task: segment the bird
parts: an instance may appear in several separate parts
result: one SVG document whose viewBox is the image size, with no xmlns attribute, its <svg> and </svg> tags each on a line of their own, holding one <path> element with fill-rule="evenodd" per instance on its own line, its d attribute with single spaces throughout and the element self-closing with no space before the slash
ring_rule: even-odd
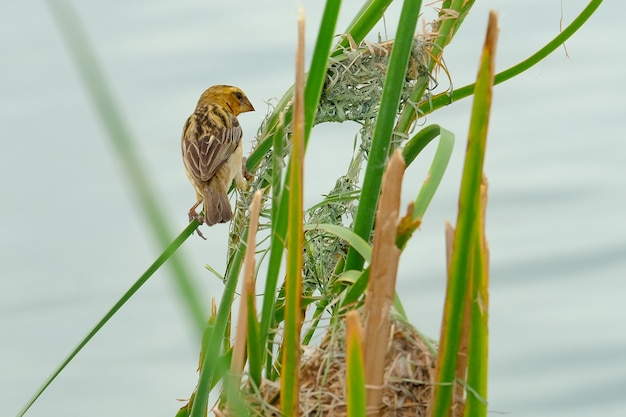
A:
<svg viewBox="0 0 626 417">
<path fill-rule="evenodd" d="M 200 97 L 195 110 L 189 117 L 184 125 L 181 142 L 183 160 L 185 171 L 196 192 L 197 201 L 189 210 L 189 221 L 197 220 L 200 224 L 205 223 L 210 226 L 231 221 L 233 214 L 227 193 L 234 180 L 238 188 L 242 189 L 246 186 L 245 169 L 242 147 L 243 130 L 236 116 L 245 112 L 254 111 L 253 105 L 240 88 L 228 85 L 215 85 L 204 91 Z M 204 217 L 195 211 L 202 202 Z"/>
</svg>

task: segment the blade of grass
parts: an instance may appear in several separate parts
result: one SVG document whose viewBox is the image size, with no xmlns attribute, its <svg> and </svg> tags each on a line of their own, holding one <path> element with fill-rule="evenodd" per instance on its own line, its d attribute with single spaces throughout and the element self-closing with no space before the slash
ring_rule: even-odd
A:
<svg viewBox="0 0 626 417">
<path fill-rule="evenodd" d="M 471 288 L 469 296 L 471 312 L 469 316 L 471 321 L 470 329 L 471 335 L 469 339 L 468 356 L 467 381 L 468 390 L 465 409 L 465 416 L 487 416 L 488 349 L 488 264 L 488 249 L 485 234 L 485 217 L 487 194 L 487 183 L 483 177 L 480 197 L 481 211 L 478 228 L 474 241 L 473 266 Z"/>
<path fill-rule="evenodd" d="M 329 0 L 326 3 L 315 46 L 312 60 L 306 80 L 306 85 L 304 95 L 304 101 L 305 114 L 304 118 L 305 124 L 304 137 L 308 138 L 312 128 L 326 76 L 327 64 L 336 25 L 341 4 L 341 0 Z"/>
<path fill-rule="evenodd" d="M 354 224 L 354 231 L 365 240 L 369 241 L 373 225 L 384 170 L 392 137 L 394 124 L 400 101 L 400 95 L 405 76 L 413 41 L 417 20 L 421 6 L 421 1 L 405 0 L 403 5 L 393 48 L 391 52 L 390 62 L 384 84 L 381 100 L 380 109 L 376 123 L 367 165 L 364 177 L 362 192 Z M 364 260 L 354 249 L 350 248 L 346 259 L 345 270 L 358 270 L 362 268 Z"/>
<path fill-rule="evenodd" d="M 363 271 L 356 271 L 352 270 L 343 272 L 345 273 L 358 274 L 358 277 L 354 283 L 348 287 L 341 303 L 341 307 L 350 306 L 357 301 L 366 290 L 369 282 L 370 271 L 370 267 L 366 267 Z"/>
<path fill-rule="evenodd" d="M 206 343 L 211 335 L 213 330 L 214 325 L 216 318 L 216 306 L 215 299 L 213 296 L 211 304 L 211 314 L 208 320 L 207 325 L 202 336 L 199 363 L 198 368 L 202 365 L 206 351 Z M 175 417 L 188 417 L 195 401 L 197 390 L 197 386 L 192 393 L 188 401 L 184 406 L 180 408 Z"/>
<path fill-rule="evenodd" d="M 194 225 L 190 224 L 166 249 L 129 289 L 122 296 L 104 316 L 88 333 L 52 373 L 48 377 L 30 398 L 17 415 L 19 417 L 23 416 L 47 388 L 74 358 L 87 344 L 122 307 L 147 281 L 170 257 L 194 231 L 195 229 Z"/>
<path fill-rule="evenodd" d="M 317 230 L 323 230 L 336 236 L 347 242 L 352 247 L 369 263 L 371 258 L 371 254 L 372 250 L 370 245 L 366 241 L 349 229 L 345 227 L 333 224 L 325 224 L 321 223 L 319 224 L 308 224 L 304 225 L 304 231 Z"/>
<path fill-rule="evenodd" d="M 317 77 L 317 72 L 323 65 L 322 82 L 326 74 L 326 67 L 329 55 L 321 52 L 327 49 L 317 46 L 324 44 L 330 50 L 340 6 L 341 2 L 337 0 L 327 0 L 318 37 L 318 43 L 315 48 L 309 73 L 309 77 Z M 369 0 L 363 6 L 344 32 L 350 35 L 355 42 L 360 43 L 382 17 L 386 9 L 393 0 Z M 284 113 L 284 126 L 290 124 L 292 119 L 290 107 L 290 102 L 293 96 L 293 88 L 290 88 L 278 102 L 274 111 L 268 121 L 266 130 L 267 134 L 259 143 L 248 159 L 247 167 L 251 171 L 271 147 L 271 139 L 279 122 L 279 115 Z M 334 56 L 342 53 L 343 49 L 349 45 L 349 41 L 346 36 L 334 49 L 330 55 Z M 311 87 L 312 92 L 318 87 Z M 314 101 L 307 98 L 307 103 Z M 315 62 L 319 57 L 320 63 Z M 308 79 L 307 84 L 312 81 Z M 310 88 L 307 86 L 307 93 Z M 310 114 L 310 109 L 306 114 Z"/>
<path fill-rule="evenodd" d="M 300 9 L 298 19 L 298 40 L 296 54 L 296 74 L 294 104 L 294 126 L 292 141 L 291 169 L 289 179 L 289 202 L 287 244 L 288 250 L 285 289 L 285 311 L 284 334 L 282 350 L 281 401 L 281 412 L 287 417 L 299 415 L 298 411 L 299 403 L 299 380 L 301 309 L 302 279 L 303 249 L 303 180 L 305 129 L 305 122 L 304 89 L 305 85 L 304 64 L 304 38 L 305 30 L 304 11 Z"/>
<path fill-rule="evenodd" d="M 301 8 L 298 17 L 298 46 L 296 50 L 296 76 L 294 100 L 294 123 L 292 140 L 291 167 L 289 178 L 289 204 L 287 238 L 287 275 L 285 279 L 285 320 L 284 337 L 282 347 L 282 370 L 280 386 L 280 407 L 283 414 L 288 417 L 298 415 L 300 376 L 300 342 L 302 281 L 303 219 L 303 194 L 302 190 L 304 170 L 305 122 L 304 57 L 304 12 Z"/>
<path fill-rule="evenodd" d="M 455 138 L 453 133 L 439 126 L 439 143 L 437 148 L 430 168 L 428 177 L 421 188 L 415 200 L 414 210 L 413 215 L 414 219 L 422 219 L 442 179 L 451 157 L 454 146 Z"/>
<path fill-rule="evenodd" d="M 403 251 L 412 234 L 419 225 L 424 214 L 444 174 L 451 156 L 454 144 L 454 134 L 437 125 L 432 125 L 423 129 L 408 141 L 403 151 L 403 157 L 408 164 L 439 134 L 440 140 L 429 171 L 429 175 L 422 186 L 415 201 L 411 216 L 406 216 L 398 226 L 398 232 L 396 244 Z M 369 277 L 369 268 L 366 268 L 362 273 L 358 273 L 359 277 L 348 289 L 341 304 L 341 308 L 353 304 L 365 291 Z M 402 307 L 398 300 L 396 307 L 402 315 Z M 359 246 L 349 240 L 352 247 L 359 251 Z M 359 241 L 364 242 L 360 236 Z M 364 256 L 365 261 L 369 260 Z"/>
<path fill-rule="evenodd" d="M 362 333 L 360 319 L 357 311 L 353 310 L 347 313 L 345 318 L 346 324 L 346 391 L 347 417 L 361 417 L 366 416 L 366 396 L 364 370 Z"/>
<path fill-rule="evenodd" d="M 355 42 L 360 43 L 382 17 L 387 7 L 391 4 L 392 0 L 368 0 L 363 6 L 344 32 L 350 35 Z M 267 134 L 259 143 L 248 159 L 247 167 L 251 171 L 271 147 L 271 139 L 279 122 L 279 115 L 284 113 L 284 126 L 289 125 L 292 119 L 290 104 L 293 94 L 293 88 L 290 88 L 278 102 L 274 111 L 268 121 L 266 130 Z M 325 9 L 320 27 L 321 31 L 318 35 L 318 43 L 328 45 L 328 51 L 335 35 L 334 28 L 336 24 L 340 4 L 340 0 L 327 0 Z M 327 48 L 320 48 L 316 44 L 308 77 L 316 77 L 317 70 L 323 67 L 323 75 L 324 77 L 329 54 L 321 52 Z M 330 55 L 334 56 L 342 53 L 343 49 L 350 44 L 346 36 L 336 47 Z M 318 58 L 322 60 L 319 64 L 314 61 Z M 307 98 L 307 103 L 314 101 Z M 317 88 L 312 86 L 311 92 Z M 307 85 L 307 94 L 310 89 Z M 313 79 L 308 79 L 307 83 Z M 311 113 L 309 109 L 307 115 Z M 331 26 L 330 22 L 334 22 Z"/>
<path fill-rule="evenodd" d="M 239 250 L 234 252 L 233 256 L 230 260 L 227 272 L 224 289 L 215 320 L 211 333 L 203 345 L 204 356 L 200 368 L 199 378 L 195 400 L 191 409 L 190 417 L 205 417 L 209 395 L 211 390 L 221 375 L 219 372 L 225 357 L 222 353 L 227 327 L 230 317 L 231 309 L 241 267 L 244 256 L 244 250 Z M 242 242 L 247 240 L 248 229 L 241 237 Z"/>
<path fill-rule="evenodd" d="M 442 179 L 452 154 L 454 143 L 454 134 L 437 125 L 432 125 L 423 129 L 407 142 L 403 150 L 403 156 L 407 162 L 407 165 L 411 163 L 417 155 L 431 141 L 437 136 L 441 136 L 429 170 L 428 177 L 424 182 L 414 202 L 411 215 L 403 218 L 398 228 L 398 234 L 396 242 L 399 248 L 403 250 L 414 232 L 419 227 L 424 214 L 432 199 Z"/>
<path fill-rule="evenodd" d="M 310 324 L 302 340 L 302 345 L 309 345 L 315 333 L 318 329 L 319 324 L 325 311 L 328 306 L 329 302 L 328 300 L 320 300 L 317 304 L 314 312 L 310 320 L 306 320 Z"/>
<path fill-rule="evenodd" d="M 507 69 L 496 74 L 494 80 L 494 86 L 502 83 L 522 73 L 537 64 L 553 52 L 582 27 L 583 24 L 591 17 L 602 2 L 602 0 L 591 0 L 581 12 L 562 32 L 549 42 L 542 48 L 523 61 Z M 467 97 L 471 95 L 475 88 L 475 82 L 452 91 L 438 94 L 434 96 L 427 101 L 422 102 L 418 107 L 421 113 L 425 115 L 431 113 L 437 109 Z"/>
<path fill-rule="evenodd" d="M 428 74 L 434 74 L 436 66 L 441 66 L 445 71 L 445 67 L 442 62 L 442 56 L 444 48 L 451 42 L 455 33 L 458 29 L 474 2 L 474 0 L 446 0 L 443 3 L 438 16 L 438 21 L 433 29 L 434 35 L 434 40 L 430 41 L 428 50 L 429 58 L 425 71 Z M 405 106 L 400 117 L 397 122 L 395 130 L 399 132 L 408 132 L 416 117 L 416 110 L 415 106 Z M 419 82 L 415 85 L 408 101 L 414 103 L 419 103 L 424 99 L 426 91 L 429 85 L 429 77 L 422 77 Z M 430 98 L 424 101 L 430 102 Z M 426 96 L 430 97 L 430 93 Z"/>
<path fill-rule="evenodd" d="M 465 416 L 487 417 L 488 341 L 488 251 L 484 229 L 485 225 L 487 184 L 484 175 L 480 177 L 478 205 L 479 209 L 472 241 L 472 278 L 469 297 L 470 305 L 470 336 L 468 344 L 467 397 L 465 412 Z M 483 147 L 483 153 L 487 138 L 487 131 L 492 98 L 495 68 L 495 55 L 498 33 L 498 23 L 497 14 L 492 11 L 489 17 L 489 22 L 479 76 L 476 83 L 474 110 L 476 122 L 470 125 L 470 136 L 475 138 Z"/>
<path fill-rule="evenodd" d="M 276 291 L 278 283 L 278 278 L 281 268 L 283 254 L 287 230 L 287 221 L 285 213 L 288 211 L 288 200 L 285 189 L 278 188 L 274 190 L 274 195 L 280 198 L 272 200 L 272 219 L 271 221 L 272 233 L 268 266 L 260 323 L 260 336 L 262 344 L 267 344 L 264 354 L 271 352 L 273 347 L 270 339 L 270 327 L 275 319 L 276 297 Z M 266 373 L 270 379 L 273 372 L 272 367 L 272 359 L 262 360 L 266 365 Z M 274 159 L 278 158 L 278 154 L 274 154 Z"/>
<path fill-rule="evenodd" d="M 263 365 L 263 351 L 260 336 L 259 325 L 257 321 L 257 313 L 254 293 L 249 293 L 247 298 L 248 308 L 248 335 L 247 333 L 248 345 L 249 374 L 252 385 L 259 388 L 261 385 Z"/>
<path fill-rule="evenodd" d="M 329 51 L 338 14 L 340 2 L 335 0 L 329 0 L 326 6 L 311 65 L 305 96 L 307 108 L 306 113 L 307 125 L 305 139 L 305 146 L 308 141 L 308 137 L 325 77 Z M 284 246 L 286 228 L 285 213 L 287 209 L 288 189 L 282 193 L 280 201 L 273 206 L 273 231 L 270 256 L 262 309 L 260 329 L 262 341 L 267 341 L 269 329 L 273 319 L 273 313 L 275 302 L 275 294 Z M 383 12 L 391 1 L 383 1 L 373 0 L 366 4 L 357 15 L 348 30 L 357 42 L 363 38 L 382 16 Z M 293 91 L 289 90 L 278 103 L 276 109 L 268 121 L 268 134 L 267 139 L 273 138 L 274 143 L 283 139 L 276 134 L 292 121 L 292 113 L 288 107 Z M 272 140 L 262 140 L 248 159 L 248 169 L 252 170 L 270 148 Z M 267 375 L 272 374 L 271 369 L 267 367 Z M 267 366 L 271 366 L 271 361 L 266 361 Z M 269 345 L 267 351 L 272 351 Z M 275 195 L 280 194 L 274 190 Z"/>
<path fill-rule="evenodd" d="M 439 354 L 437 360 L 436 383 L 433 390 L 433 403 L 431 415 L 435 417 L 444 417 L 450 415 L 460 338 L 468 280 L 471 269 L 475 236 L 478 232 L 481 214 L 480 187 L 483 175 L 483 168 L 494 75 L 494 62 L 495 42 L 497 35 L 497 19 L 493 11 L 490 16 L 486 39 L 481 58 L 477 80 L 468 138 L 468 143 L 459 198 L 459 210 L 449 271 L 449 276 L 440 341 Z"/>
<path fill-rule="evenodd" d="M 164 214 L 160 208 L 162 206 L 153 190 L 144 167 L 133 144 L 133 139 L 109 88 L 105 76 L 92 47 L 75 11 L 67 1 L 57 0 L 48 0 L 46 3 L 71 53 L 88 92 L 116 153 L 120 159 L 129 177 L 133 192 L 137 197 L 148 220 L 159 247 L 168 247 L 174 235 L 170 231 Z M 178 290 L 199 333 L 205 328 L 206 312 L 198 296 L 199 292 L 193 283 L 191 275 L 179 256 L 171 256 L 170 263 Z M 193 221 L 192 226 L 198 227 L 198 223 Z"/>
<path fill-rule="evenodd" d="M 422 149 L 439 134 L 440 140 L 427 177 L 417 196 L 410 216 L 405 216 L 398 226 L 396 245 L 403 251 L 412 234 L 420 224 L 423 216 L 444 174 L 451 156 L 454 144 L 454 134 L 437 125 L 433 125 L 425 128 L 409 140 L 403 150 L 403 158 L 411 163 Z M 369 268 L 366 268 L 362 273 L 358 273 L 359 277 L 348 289 L 341 303 L 341 307 L 352 305 L 364 293 L 369 277 Z M 363 247 L 363 243 L 356 244 L 354 236 L 345 239 L 368 261 L 359 248 Z M 399 298 L 395 304 L 398 311 L 403 315 Z M 358 241 L 365 242 L 360 236 Z"/>
<path fill-rule="evenodd" d="M 317 108 L 325 77 L 328 57 L 332 42 L 341 2 L 337 0 L 327 0 L 316 42 L 304 93 L 305 105 L 305 111 L 304 152 Z M 268 339 L 268 333 L 274 317 L 275 296 L 282 259 L 287 229 L 287 217 L 289 190 L 286 186 L 279 191 L 275 188 L 273 192 L 275 197 L 280 195 L 279 199 L 273 199 L 272 218 L 272 238 L 261 317 L 260 330 L 261 343 L 266 343 Z M 281 116 L 276 118 L 275 131 L 281 134 L 280 138 L 273 136 L 274 144 L 282 144 L 282 130 L 291 120 L 292 116 L 291 112 L 277 107 Z M 287 178 L 290 174 L 291 165 L 290 161 L 287 171 Z M 274 158 L 278 158 L 278 154 L 275 149 Z M 275 176 L 274 187 L 276 187 L 276 180 L 280 178 Z M 288 105 L 289 100 L 285 100 L 284 107 Z M 290 97 L 290 90 L 284 97 Z M 265 361 L 270 366 L 272 360 Z M 275 164 L 282 162 L 275 159 Z"/>
<path fill-rule="evenodd" d="M 466 381 L 467 374 L 468 354 L 468 349 L 470 334 L 470 327 L 471 305 L 470 299 L 472 275 L 471 271 L 467 272 L 469 282 L 465 296 L 464 298 L 462 324 L 461 324 L 459 337 L 460 341 L 456 356 L 457 359 L 455 369 L 455 382 L 453 392 L 453 400 L 464 398 L 464 391 L 467 384 L 463 383 Z M 454 404 L 450 414 L 454 415 Z M 470 266 L 474 264 L 471 259 Z"/>
<path fill-rule="evenodd" d="M 441 134 L 442 128 L 438 125 L 434 124 L 425 127 L 407 141 L 403 149 L 403 158 L 407 166 L 410 166 L 414 160 L 429 143 L 435 138 Z"/>
</svg>

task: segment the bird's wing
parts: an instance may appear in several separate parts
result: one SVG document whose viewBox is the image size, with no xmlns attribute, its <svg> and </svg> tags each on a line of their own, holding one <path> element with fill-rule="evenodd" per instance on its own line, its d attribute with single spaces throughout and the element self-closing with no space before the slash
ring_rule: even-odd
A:
<svg viewBox="0 0 626 417">
<path fill-rule="evenodd" d="M 188 170 L 193 176 L 197 180 L 205 182 L 212 178 L 216 172 L 228 159 L 236 149 L 240 142 L 242 137 L 242 129 L 235 116 L 228 114 L 229 119 L 226 123 L 221 123 L 226 121 L 221 114 L 217 121 L 210 116 L 203 120 L 194 120 L 191 124 L 196 126 L 188 126 L 192 132 L 187 132 L 193 136 L 193 139 L 183 141 L 183 154 Z"/>
</svg>

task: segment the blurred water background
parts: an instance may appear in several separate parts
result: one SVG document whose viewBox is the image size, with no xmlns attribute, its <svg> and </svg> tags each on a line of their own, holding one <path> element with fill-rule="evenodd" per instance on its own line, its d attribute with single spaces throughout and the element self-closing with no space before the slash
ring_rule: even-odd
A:
<svg viewBox="0 0 626 417">
<path fill-rule="evenodd" d="M 626 2 L 604 3 L 593 18 L 567 44 L 531 70 L 496 88 L 485 169 L 490 181 L 487 231 L 491 249 L 490 404 L 491 415 L 572 417 L 626 415 L 626 219 L 626 109 L 624 102 L 626 65 L 623 20 Z M 160 253 L 123 171 L 50 14 L 43 2 L 6 0 L 0 6 L 0 415 L 14 415 L 52 370 Z M 245 134 L 245 151 L 267 110 L 266 100 L 279 97 L 292 84 L 296 10 L 301 3 L 307 15 L 307 39 L 310 53 L 323 4 L 312 0 L 202 2 L 191 0 L 74 2 L 149 171 L 174 235 L 185 227 L 194 195 L 181 166 L 179 140 L 182 126 L 204 88 L 222 82 L 242 87 L 258 111 L 240 116 Z M 104 328 L 31 409 L 28 416 L 119 415 L 173 416 L 195 386 L 199 341 L 165 268 L 158 272 L 127 306 Z M 444 220 L 455 221 L 459 183 L 471 100 L 465 99 L 427 117 L 426 123 L 438 123 L 457 134 L 457 143 L 449 170 L 402 262 L 397 286 L 412 322 L 427 334 L 438 339 L 444 289 Z M 497 69 L 505 69 L 530 55 L 559 32 L 560 19 L 567 25 L 586 4 L 582 1 L 478 2 L 444 57 L 456 87 L 474 79 L 489 8 L 499 10 L 501 31 L 497 54 Z M 357 126 L 353 124 L 316 127 L 307 158 L 306 204 L 313 205 L 347 167 Z M 222 284 L 205 269 L 205 263 L 224 271 L 227 225 L 203 230 L 209 241 L 191 237 L 179 251 L 199 283 L 205 303 L 221 294 Z M 406 174 L 406 202 L 416 194 L 433 152 L 429 149 Z M 360 6 L 359 1 L 345 0 L 336 33 L 342 32 Z M 393 39 L 399 7 L 395 5 L 376 33 Z"/>
</svg>

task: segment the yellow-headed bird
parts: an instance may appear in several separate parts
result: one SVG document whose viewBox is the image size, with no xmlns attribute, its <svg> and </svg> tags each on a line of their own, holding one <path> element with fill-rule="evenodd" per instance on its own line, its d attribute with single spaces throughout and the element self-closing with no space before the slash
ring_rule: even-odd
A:
<svg viewBox="0 0 626 417">
<path fill-rule="evenodd" d="M 185 123 L 182 136 L 182 153 L 186 173 L 196 190 L 197 202 L 189 211 L 189 220 L 196 219 L 201 222 L 206 222 L 209 226 L 231 220 L 233 216 L 227 193 L 234 179 L 238 188 L 243 188 L 246 183 L 243 174 L 242 129 L 236 117 L 241 113 L 255 110 L 242 90 L 234 86 L 217 85 L 209 88 L 201 96 L 194 112 Z M 204 219 L 195 212 L 200 202 L 204 203 Z"/>
</svg>

